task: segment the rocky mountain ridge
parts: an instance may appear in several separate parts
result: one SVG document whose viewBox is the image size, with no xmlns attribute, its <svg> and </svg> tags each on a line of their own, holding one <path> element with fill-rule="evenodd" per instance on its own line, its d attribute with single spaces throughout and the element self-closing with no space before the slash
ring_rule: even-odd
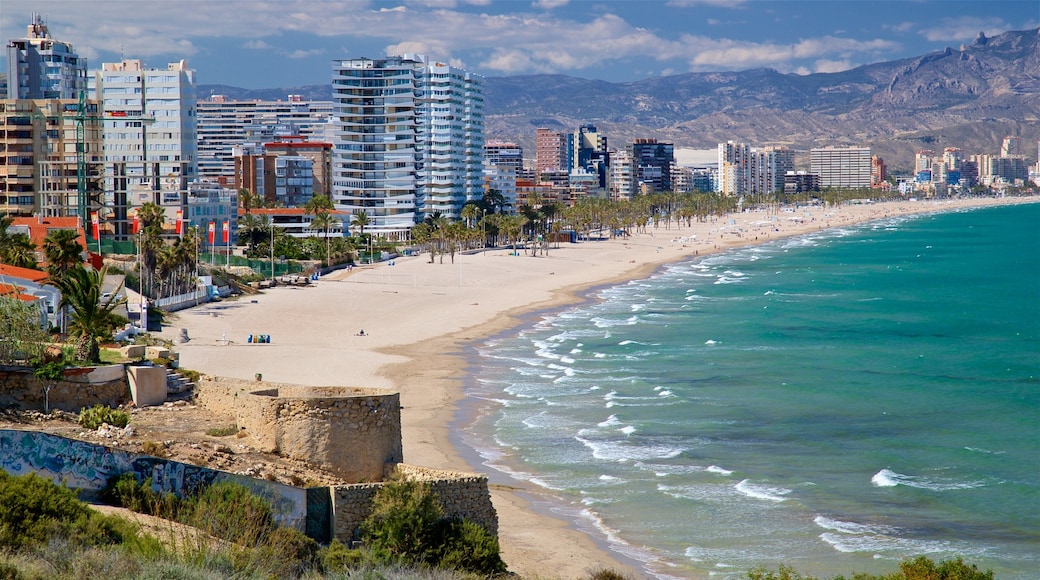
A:
<svg viewBox="0 0 1040 580">
<path fill-rule="evenodd" d="M 1031 146 L 1040 140 L 1040 28 L 1006 33 L 989 38 L 980 34 L 973 43 L 916 57 L 866 65 L 838 73 L 785 74 L 769 68 L 733 72 L 689 73 L 618 84 L 561 75 L 533 75 L 487 78 L 485 82 L 486 138 L 519 142 L 533 158 L 536 128 L 545 127 L 560 131 L 574 131 L 580 124 L 592 123 L 608 137 L 613 148 L 641 137 L 653 137 L 686 148 L 709 149 L 728 139 L 758 145 L 786 145 L 800 151 L 827 145 L 868 145 L 897 170 L 910 170 L 915 149 L 958 147 L 968 154 L 997 152 L 1004 135 L 1021 136 L 1027 158 L 1035 162 L 1037 151 Z M 285 99 L 288 94 L 299 94 L 308 99 L 331 100 L 331 84 L 252 91 L 219 85 L 200 85 L 199 97 L 222 93 L 233 99 Z"/>
</svg>

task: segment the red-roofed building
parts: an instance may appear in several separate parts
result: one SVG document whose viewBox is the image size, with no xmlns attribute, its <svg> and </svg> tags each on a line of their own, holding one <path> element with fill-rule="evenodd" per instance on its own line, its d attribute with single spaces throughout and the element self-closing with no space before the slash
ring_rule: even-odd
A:
<svg viewBox="0 0 1040 580">
<path fill-rule="evenodd" d="M 8 231 L 12 233 L 26 233 L 36 248 L 37 262 L 41 264 L 46 264 L 46 256 L 44 250 L 44 240 L 52 231 L 61 230 L 71 230 L 77 232 L 77 240 L 84 250 L 89 250 L 88 242 L 84 230 L 81 226 L 78 217 L 49 217 L 36 216 L 32 217 L 13 217 L 11 226 Z"/>
<path fill-rule="evenodd" d="M 46 328 L 60 325 L 60 313 L 58 307 L 61 297 L 60 293 L 57 288 L 45 284 L 48 277 L 47 273 L 37 270 L 17 267 L 4 264 L 0 264 L 0 296 L 14 295 L 20 301 L 36 303 L 39 309 L 41 327 Z"/>
<path fill-rule="evenodd" d="M 13 266 L 5 264 L 0 264 L 0 281 L 10 283 L 14 280 L 20 280 L 37 284 L 43 284 L 48 277 L 46 272 L 38 270 Z"/>
</svg>

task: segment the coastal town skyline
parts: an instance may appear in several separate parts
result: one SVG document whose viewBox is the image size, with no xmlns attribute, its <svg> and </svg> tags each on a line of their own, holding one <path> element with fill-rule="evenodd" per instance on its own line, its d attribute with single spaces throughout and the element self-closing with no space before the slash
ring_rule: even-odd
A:
<svg viewBox="0 0 1040 580">
<path fill-rule="evenodd" d="M 248 88 L 325 83 L 331 75 L 332 60 L 418 52 L 487 77 L 548 73 L 619 82 L 683 73 L 772 68 L 784 73 L 838 72 L 866 64 L 909 57 L 971 42 L 980 32 L 990 36 L 1010 30 L 1026 30 L 1040 25 L 1035 2 L 1012 0 L 990 2 L 874 1 L 835 3 L 820 11 L 816 2 L 681 0 L 642 2 L 545 0 L 517 2 L 435 0 L 391 2 L 248 2 L 208 3 L 186 0 L 158 3 L 131 3 L 121 0 L 78 2 L 12 0 L 5 3 L 0 29 L 3 38 L 21 37 L 33 13 L 41 14 L 54 36 L 70 42 L 91 67 L 134 57 L 153 67 L 184 59 L 198 72 L 200 84 L 225 84 Z"/>
</svg>

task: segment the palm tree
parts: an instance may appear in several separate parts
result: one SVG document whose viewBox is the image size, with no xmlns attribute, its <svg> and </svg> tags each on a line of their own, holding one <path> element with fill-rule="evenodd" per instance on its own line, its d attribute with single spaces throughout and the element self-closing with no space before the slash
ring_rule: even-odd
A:
<svg viewBox="0 0 1040 580">
<path fill-rule="evenodd" d="M 351 225 L 353 227 L 359 227 L 359 236 L 364 237 L 364 233 L 365 227 L 371 224 L 371 220 L 367 213 L 363 210 L 359 210 L 352 216 Z"/>
<path fill-rule="evenodd" d="M 153 203 L 146 203 L 138 211 L 141 264 L 141 294 L 154 297 L 155 274 L 158 254 L 165 244 L 163 237 L 163 226 L 165 219 L 165 213 L 162 207 Z"/>
<path fill-rule="evenodd" d="M 44 240 L 43 245 L 46 258 L 48 263 L 47 272 L 52 279 L 61 277 L 75 266 L 83 263 L 82 255 L 85 250 L 78 240 L 78 233 L 73 230 L 62 229 L 50 232 Z"/>
<path fill-rule="evenodd" d="M 341 221 L 326 211 L 316 214 L 311 224 L 311 229 L 319 229 L 323 230 L 326 244 L 325 259 L 325 267 L 331 263 L 329 244 L 329 230 L 341 224 Z"/>
<path fill-rule="evenodd" d="M 126 300 L 118 297 L 122 284 L 106 299 L 101 298 L 104 276 L 99 270 L 87 270 L 82 264 L 70 269 L 63 277 L 51 281 L 61 292 L 60 306 L 70 308 L 69 327 L 70 334 L 77 337 L 75 358 L 93 363 L 100 362 L 98 339 L 111 338 L 112 331 L 119 323 L 118 317 L 112 311 Z"/>
<path fill-rule="evenodd" d="M 8 233 L 8 228 L 13 224 L 13 218 L 5 214 L 0 214 L 0 263 L 7 264 L 12 266 L 35 269 L 37 265 L 36 256 L 36 248 L 27 234 L 21 233 L 12 234 Z"/>
</svg>

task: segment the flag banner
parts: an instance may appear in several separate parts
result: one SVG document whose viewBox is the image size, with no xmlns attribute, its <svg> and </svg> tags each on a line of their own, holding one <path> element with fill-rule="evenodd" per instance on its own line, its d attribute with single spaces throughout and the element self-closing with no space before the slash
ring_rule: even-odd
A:
<svg viewBox="0 0 1040 580">
<path fill-rule="evenodd" d="M 132 226 L 132 233 L 135 235 L 139 233 L 140 229 L 140 221 L 138 215 L 135 214 L 133 217 Z"/>
<path fill-rule="evenodd" d="M 99 217 L 97 212 L 91 212 L 91 220 L 93 235 L 93 240 L 99 240 Z"/>
<path fill-rule="evenodd" d="M 229 244 L 229 236 L 230 224 L 228 220 L 223 221 L 222 234 L 222 240 L 225 244 Z"/>
<path fill-rule="evenodd" d="M 177 210 L 176 215 L 176 232 L 179 236 L 183 234 L 183 210 Z"/>
<path fill-rule="evenodd" d="M 208 241 L 209 245 L 213 245 L 214 243 L 215 225 L 213 221 L 210 221 L 208 225 Z"/>
</svg>

